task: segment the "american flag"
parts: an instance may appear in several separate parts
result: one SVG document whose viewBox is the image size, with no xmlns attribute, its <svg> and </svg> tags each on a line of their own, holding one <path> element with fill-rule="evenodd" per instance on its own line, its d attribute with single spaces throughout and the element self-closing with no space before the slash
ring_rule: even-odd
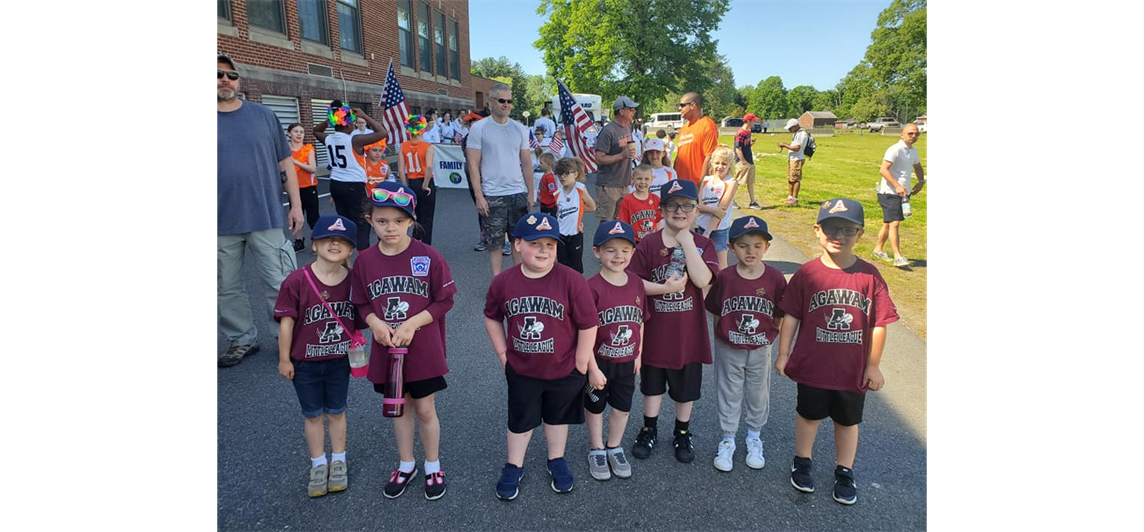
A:
<svg viewBox="0 0 1144 532">
<path fill-rule="evenodd" d="M 462 136 L 460 131 L 455 131 L 454 133 L 453 140 L 455 144 L 460 144 L 462 140 Z"/>
<path fill-rule="evenodd" d="M 529 143 L 530 147 L 534 149 L 540 147 L 540 145 L 537 141 L 533 132 L 529 130 Z"/>
<path fill-rule="evenodd" d="M 409 111 L 404 94 L 401 89 L 392 66 L 392 58 L 390 61 L 384 87 L 384 92 L 378 104 L 385 110 L 381 121 L 387 128 L 391 142 L 402 143 L 411 139 L 405 129 L 404 124 L 409 115 Z"/>
<path fill-rule="evenodd" d="M 555 154 L 559 156 L 563 149 L 564 141 L 558 137 L 553 137 L 548 146 L 549 149 Z"/>
<path fill-rule="evenodd" d="M 597 166 L 594 151 L 588 147 L 585 137 L 585 133 L 592 124 L 591 120 L 581 107 L 574 99 L 571 92 L 561 81 L 557 79 L 561 106 L 561 121 L 565 129 L 566 139 L 572 152 L 584 162 L 587 172 L 591 173 L 597 171 Z"/>
</svg>

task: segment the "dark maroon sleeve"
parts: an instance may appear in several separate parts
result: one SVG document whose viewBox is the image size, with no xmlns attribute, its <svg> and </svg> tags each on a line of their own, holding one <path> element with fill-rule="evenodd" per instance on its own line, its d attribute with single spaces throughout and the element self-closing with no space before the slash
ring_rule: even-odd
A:
<svg viewBox="0 0 1144 532">
<path fill-rule="evenodd" d="M 484 314 L 487 318 L 498 321 L 503 321 L 504 317 L 502 304 L 503 300 L 503 292 L 502 288 L 504 275 L 508 271 L 506 270 L 496 276 L 490 284 L 489 289 L 486 295 L 486 302 L 484 310 Z"/>
<path fill-rule="evenodd" d="M 349 275 L 350 283 L 350 302 L 355 308 L 356 319 L 359 327 L 363 329 L 369 327 L 364 320 L 372 311 L 368 294 L 365 284 L 361 268 L 352 268 Z"/>
<path fill-rule="evenodd" d="M 782 301 L 787 287 L 787 282 L 784 275 L 776 269 L 770 268 L 775 274 L 775 278 L 772 293 L 772 298 L 776 304 L 773 314 L 773 318 L 776 320 L 783 317 L 786 313 L 779 307 L 778 303 Z"/>
<path fill-rule="evenodd" d="M 298 310 L 300 295 L 297 271 L 291 274 L 282 282 L 274 307 L 274 318 L 277 323 L 284 317 L 298 318 Z"/>
<path fill-rule="evenodd" d="M 574 270 L 570 270 L 568 285 L 570 295 L 569 299 L 572 304 L 572 310 L 571 315 L 573 324 L 580 330 L 587 330 L 599 324 L 596 305 L 592 295 L 592 291 L 583 277 L 575 274 Z"/>
<path fill-rule="evenodd" d="M 711 272 L 713 279 L 717 278 L 719 271 L 719 265 L 717 252 L 715 250 L 715 246 L 713 241 L 708 240 L 708 241 L 701 251 L 701 256 Z"/>
<path fill-rule="evenodd" d="M 782 298 L 779 302 L 779 309 L 785 314 L 797 319 L 801 320 L 803 315 L 803 303 L 801 289 L 805 275 L 801 267 L 792 277 L 788 285 L 785 287 Z"/>
<path fill-rule="evenodd" d="M 723 272 L 720 272 L 715 278 L 704 302 L 706 310 L 716 316 L 716 318 L 720 317 L 722 295 L 721 297 L 722 286 L 726 282 L 722 280 Z M 736 266 L 732 265 L 727 268 L 732 268 Z"/>
<path fill-rule="evenodd" d="M 431 315 L 435 321 L 441 319 L 454 306 L 454 296 L 457 291 L 456 285 L 446 262 L 442 256 L 434 249 L 432 253 L 433 257 L 430 275 L 433 289 L 433 301 L 426 309 Z"/>
<path fill-rule="evenodd" d="M 874 268 L 874 290 L 873 299 L 875 308 L 873 322 L 873 327 L 882 327 L 899 320 L 899 316 L 896 311 L 896 307 L 890 298 L 888 292 L 888 287 L 878 271 Z"/>
<path fill-rule="evenodd" d="M 645 289 L 643 285 L 642 280 L 638 278 L 634 280 L 637 284 L 637 288 L 640 299 L 643 316 L 643 321 L 646 323 L 652 316 L 651 306 L 649 304 L 648 297 Z"/>
<path fill-rule="evenodd" d="M 648 237 L 645 237 L 636 248 L 633 254 L 633 257 L 627 269 L 631 273 L 635 274 L 643 280 L 650 280 L 650 273 L 648 270 L 648 261 L 646 256 L 651 245 L 647 245 Z"/>
</svg>

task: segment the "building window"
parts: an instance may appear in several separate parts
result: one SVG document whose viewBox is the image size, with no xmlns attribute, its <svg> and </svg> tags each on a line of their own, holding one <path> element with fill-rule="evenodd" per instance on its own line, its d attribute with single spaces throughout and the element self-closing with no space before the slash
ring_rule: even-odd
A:
<svg viewBox="0 0 1144 532">
<path fill-rule="evenodd" d="M 282 0 L 247 0 L 247 14 L 250 25 L 284 34 L 286 34 L 284 10 L 284 6 Z"/>
<path fill-rule="evenodd" d="M 459 26 L 457 20 L 451 20 L 451 25 L 452 31 L 448 38 L 450 54 L 450 63 L 451 77 L 454 79 L 459 81 L 459 57 L 458 40 Z"/>
<path fill-rule="evenodd" d="M 326 5 L 325 0 L 298 0 L 298 16 L 300 24 L 302 38 L 308 40 L 324 44 L 328 44 L 327 36 L 328 34 L 326 20 Z"/>
<path fill-rule="evenodd" d="M 362 45 L 360 31 L 360 20 L 357 0 L 338 0 L 337 10 L 341 49 L 361 53 L 362 51 Z"/>
<path fill-rule="evenodd" d="M 429 31 L 429 27 L 430 21 L 428 4 L 421 2 L 418 7 L 417 27 L 418 43 L 418 48 L 420 55 L 420 70 L 428 73 L 432 73 L 431 53 Z"/>
<path fill-rule="evenodd" d="M 436 49 L 437 75 L 444 77 L 448 75 L 446 57 L 445 36 L 444 38 L 445 26 L 445 15 L 441 12 L 435 12 L 436 23 L 434 29 L 434 42 Z"/>
<path fill-rule="evenodd" d="M 218 17 L 230 21 L 231 20 L 230 0 L 217 0 L 218 6 Z"/>
<path fill-rule="evenodd" d="M 412 27 L 411 22 L 411 4 L 410 0 L 399 0 L 398 5 L 398 16 L 399 40 L 401 64 L 410 68 L 414 67 Z"/>
</svg>

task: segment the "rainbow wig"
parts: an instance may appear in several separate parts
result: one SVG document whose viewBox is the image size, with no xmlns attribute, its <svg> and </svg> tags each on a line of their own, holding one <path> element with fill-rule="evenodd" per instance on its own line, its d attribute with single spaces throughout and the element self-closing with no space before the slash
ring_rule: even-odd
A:
<svg viewBox="0 0 1144 532">
<path fill-rule="evenodd" d="M 340 107 L 329 107 L 327 119 L 329 125 L 334 127 L 351 125 L 356 121 L 356 117 L 351 108 L 344 105 Z"/>
<path fill-rule="evenodd" d="M 427 122 L 424 116 L 416 114 L 412 114 L 406 121 L 404 126 L 407 132 L 411 135 L 421 135 L 427 126 Z"/>
</svg>

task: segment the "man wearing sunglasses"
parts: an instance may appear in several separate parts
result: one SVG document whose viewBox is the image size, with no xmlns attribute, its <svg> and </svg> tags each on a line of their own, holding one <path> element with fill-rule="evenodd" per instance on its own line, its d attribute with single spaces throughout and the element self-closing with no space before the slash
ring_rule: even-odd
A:
<svg viewBox="0 0 1144 532">
<path fill-rule="evenodd" d="M 698 185 L 705 175 L 709 157 L 718 144 L 718 128 L 711 118 L 703 115 L 702 98 L 698 93 L 691 92 L 680 97 L 679 110 L 686 123 L 680 130 L 675 142 L 677 151 L 674 161 L 674 168 L 678 174 L 678 179 L 686 179 Z"/>
<path fill-rule="evenodd" d="M 217 158 L 217 253 L 218 275 L 217 297 L 219 329 L 227 336 L 230 346 L 218 360 L 218 367 L 229 367 L 237 364 L 247 355 L 259 351 L 258 341 L 248 297 L 240 274 L 246 250 L 252 252 L 258 262 L 268 309 L 271 316 L 281 283 L 297 266 L 292 242 L 283 233 L 282 228 L 286 225 L 295 236 L 299 234 L 303 220 L 298 184 L 289 146 L 278 118 L 268 107 L 238 99 L 240 74 L 232 59 L 220 53 L 218 57 L 217 95 L 218 105 Z M 285 217 L 280 203 L 283 188 L 287 192 L 291 207 Z M 280 171 L 287 175 L 284 183 L 280 177 Z"/>
<path fill-rule="evenodd" d="M 500 273 L 502 264 L 502 244 L 506 235 L 511 243 L 513 239 L 512 230 L 519 219 L 533 210 L 533 181 L 528 130 L 523 124 L 509 118 L 513 103 L 510 86 L 496 82 L 489 91 L 491 112 L 490 119 L 480 120 L 473 125 L 467 138 L 466 151 L 470 177 L 478 213 L 485 216 L 485 248 L 489 250 L 491 271 L 494 276 Z M 514 250 L 511 255 L 516 262 L 520 262 L 520 254 Z"/>
</svg>

